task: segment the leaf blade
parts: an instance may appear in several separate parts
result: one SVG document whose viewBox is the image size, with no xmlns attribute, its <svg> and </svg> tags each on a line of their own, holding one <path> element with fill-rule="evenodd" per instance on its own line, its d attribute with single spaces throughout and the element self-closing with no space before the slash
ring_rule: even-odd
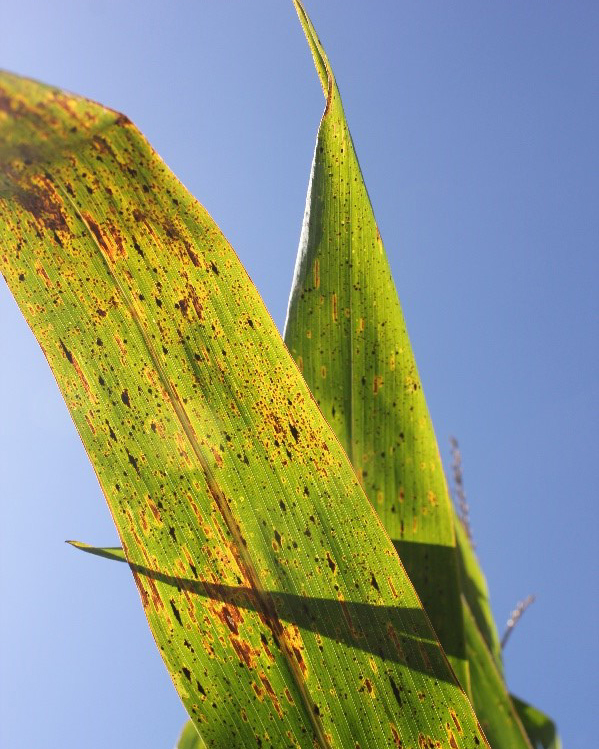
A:
<svg viewBox="0 0 599 749">
<path fill-rule="evenodd" d="M 284 337 L 322 410 L 345 449 L 372 504 L 378 512 L 423 603 L 442 644 L 463 684 L 468 687 L 457 558 L 451 504 L 432 424 L 422 390 L 401 307 L 341 103 L 339 91 L 325 53 L 301 3 L 295 2 L 327 99 L 318 134 Z"/>
<path fill-rule="evenodd" d="M 561 749 L 562 744 L 555 724 L 553 720 L 536 708 L 511 694 L 511 699 L 516 709 L 529 738 L 532 744 L 535 749 Z"/>
<path fill-rule="evenodd" d="M 464 618 L 466 629 L 466 644 L 471 678 L 474 707 L 482 727 L 491 746 L 513 749 L 532 749 L 530 742 L 506 688 L 504 681 L 488 648 L 465 599 L 464 600 Z"/>
<path fill-rule="evenodd" d="M 404 738 L 414 744 L 420 731 L 448 741 L 443 724 L 451 709 L 459 711 L 468 741 L 478 734 L 476 719 L 456 684 L 414 591 L 349 466 L 284 347 L 256 291 L 221 233 L 126 118 L 85 100 L 3 73 L 0 79 L 0 226 L 2 271 L 53 370 L 106 497 L 137 584 L 149 624 L 179 694 L 209 747 L 227 735 L 231 744 L 249 746 L 268 740 L 276 745 L 343 746 L 356 737 L 363 747 L 394 745 L 393 720 Z M 396 689 L 411 690 L 403 697 L 416 717 L 407 723 L 398 708 Z M 412 691 L 431 696 L 436 708 L 423 707 Z M 373 587 L 374 570 L 382 585 Z"/>
<path fill-rule="evenodd" d="M 205 749 L 205 744 L 201 736 L 196 729 L 192 721 L 188 721 L 184 726 L 180 735 L 175 749 Z"/>
</svg>

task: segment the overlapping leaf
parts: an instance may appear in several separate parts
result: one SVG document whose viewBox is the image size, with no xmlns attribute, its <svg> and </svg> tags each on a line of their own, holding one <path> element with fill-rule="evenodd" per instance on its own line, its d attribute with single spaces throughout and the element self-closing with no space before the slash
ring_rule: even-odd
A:
<svg viewBox="0 0 599 749">
<path fill-rule="evenodd" d="M 185 725 L 178 740 L 175 749 L 205 749 L 205 744 L 202 738 L 196 729 L 192 721 L 188 721 Z"/>
<path fill-rule="evenodd" d="M 174 177 L 127 118 L 86 100 L 4 73 L 0 78 L 0 266 L 9 286 L 48 359 L 108 501 L 152 631 L 179 694 L 209 747 L 226 738 L 227 746 L 369 747 L 433 745 L 471 747 L 485 743 L 472 710 L 458 685 L 390 541 L 367 500 L 344 453 L 320 413 L 238 259 L 210 217 Z"/>
<path fill-rule="evenodd" d="M 471 688 L 475 710 L 484 714 L 495 749 L 530 746 L 503 682 L 500 641 L 491 611 L 487 584 L 472 547 L 452 509 L 432 427 L 400 305 L 342 107 L 338 88 L 321 44 L 300 2 L 296 3 L 327 101 L 318 134 L 285 332 L 286 341 L 321 408 L 343 444 L 368 495 L 393 540 L 441 640 L 466 688 L 470 687 L 470 675 L 462 665 L 464 641 L 468 660 L 474 666 Z"/>
<path fill-rule="evenodd" d="M 340 95 L 329 62 L 302 5 L 295 2 L 309 43 L 327 102 L 318 133 L 298 255 L 285 330 L 285 340 L 326 417 L 342 443 L 369 498 L 379 514 L 428 613 L 441 642 L 464 686 L 468 685 L 455 538 L 452 520 L 452 509 L 439 452 L 395 286 L 342 107 Z"/>
<path fill-rule="evenodd" d="M 471 614 L 486 646 L 489 650 L 500 673 L 503 674 L 503 667 L 500 640 L 491 609 L 489 592 L 487 582 L 471 543 L 465 532 L 459 519 L 454 516 L 454 524 L 456 535 L 461 588 Z"/>
<path fill-rule="evenodd" d="M 555 723 L 546 715 L 539 710 L 511 694 L 512 701 L 534 749 L 561 749 L 561 741 L 558 735 Z"/>
<path fill-rule="evenodd" d="M 467 651 L 474 704 L 477 715 L 489 742 L 494 749 L 532 749 L 531 745 L 506 688 L 504 681 L 485 643 L 467 603 L 465 599 L 463 601 Z"/>
</svg>

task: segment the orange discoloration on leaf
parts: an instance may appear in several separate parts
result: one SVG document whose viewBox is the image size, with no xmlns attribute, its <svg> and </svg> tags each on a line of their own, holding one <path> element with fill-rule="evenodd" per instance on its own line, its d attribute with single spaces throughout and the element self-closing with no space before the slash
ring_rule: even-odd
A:
<svg viewBox="0 0 599 749">
<path fill-rule="evenodd" d="M 190 196 L 127 119 L 75 96 L 57 99 L 54 90 L 1 73 L 0 81 L 9 103 L 0 121 L 0 266 L 45 351 L 96 470 L 135 575 L 148 621 L 185 705 L 213 744 L 221 726 L 220 709 L 225 698 L 237 703 L 227 714 L 232 745 L 253 746 L 258 735 L 270 746 L 313 743 L 320 749 L 357 744 L 372 749 L 390 741 L 381 711 L 390 701 L 389 672 L 400 687 L 409 679 L 415 690 L 430 684 L 440 705 L 457 699 L 462 724 L 472 724 L 449 669 L 440 664 L 437 684 L 399 662 L 385 636 L 384 611 L 390 608 L 408 643 L 413 630 L 434 638 L 421 607 L 385 533 L 379 527 L 344 454 L 285 349 L 262 302 L 224 237 L 201 206 Z M 392 576 L 404 592 L 400 606 L 384 584 L 373 607 L 372 569 L 380 581 Z M 25 145 L 34 158 L 22 175 L 10 171 L 13 154 Z M 322 262 L 319 271 L 324 308 L 342 288 L 326 288 Z M 377 699 L 354 688 L 366 671 Z M 258 673 L 264 673 L 282 711 L 268 698 Z M 351 140 L 339 122 L 332 127 L 349 151 Z M 338 571 L 331 574 L 322 550 L 329 549 Z M 270 546 L 275 526 L 281 540 L 276 552 Z M 321 332 L 314 322 L 311 340 L 315 343 Z M 54 285 L 34 270 L 37 263 Z M 376 675 L 369 664 L 371 657 L 380 668 Z M 88 428 L 91 409 L 96 435 Z M 334 376 L 328 365 L 324 384 Z M 347 709 L 350 722 L 338 719 Z M 147 497 L 159 512 L 161 526 Z"/>
<path fill-rule="evenodd" d="M 397 749 L 405 749 L 403 744 L 399 733 L 396 726 L 391 721 L 390 725 L 389 723 L 393 742 Z"/>
<path fill-rule="evenodd" d="M 281 719 L 283 716 L 283 712 L 279 701 L 265 673 L 261 672 L 260 675 L 260 679 L 277 712 L 277 713 Z"/>
<path fill-rule="evenodd" d="M 387 635 L 393 644 L 398 655 L 401 661 L 405 661 L 405 653 L 403 648 L 399 637 L 392 623 L 388 621 L 386 625 L 386 629 Z"/>
<path fill-rule="evenodd" d="M 155 521 L 158 526 L 162 526 L 163 523 L 160 511 L 158 507 L 149 495 L 147 495 L 146 500 L 147 504 L 151 511 Z"/>
<path fill-rule="evenodd" d="M 313 265 L 313 280 L 315 289 L 319 289 L 320 285 L 320 267 L 319 260 L 315 258 Z"/>
<path fill-rule="evenodd" d="M 458 569 L 451 504 L 431 422 L 397 293 L 336 85 L 322 46 L 299 5 L 298 9 L 328 101 L 318 133 L 306 210 L 285 331 L 285 340 L 295 359 L 303 359 L 303 373 L 326 417 L 333 418 L 335 430 L 353 464 L 360 481 L 394 543 L 402 542 L 401 558 L 456 669 L 467 684 Z M 446 549 L 440 569 L 424 571 L 421 558 L 422 543 Z M 397 503 L 398 485 L 405 484 L 421 499 L 432 493 L 436 500 L 422 513 L 422 502 Z M 314 295 L 312 269 L 317 258 L 319 262 L 319 293 Z M 319 308 L 321 295 L 328 303 L 328 316 Z M 367 466 L 359 463 L 361 454 L 373 455 Z M 327 366 L 327 378 L 322 378 L 322 367 Z M 408 543 L 417 535 L 419 544 Z M 423 471 L 419 468 L 421 461 L 428 467 Z M 314 335 L 306 336 L 308 327 Z"/>
<path fill-rule="evenodd" d="M 450 708 L 450 714 L 453 721 L 455 725 L 457 732 L 461 735 L 463 734 L 463 730 L 461 726 L 460 722 L 456 713 L 453 709 Z"/>
</svg>

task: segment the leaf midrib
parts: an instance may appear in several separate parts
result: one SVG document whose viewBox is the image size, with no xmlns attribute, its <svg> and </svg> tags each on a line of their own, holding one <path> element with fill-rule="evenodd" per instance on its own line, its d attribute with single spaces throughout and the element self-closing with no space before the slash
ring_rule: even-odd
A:
<svg viewBox="0 0 599 749">
<path fill-rule="evenodd" d="M 208 488 L 239 551 L 239 558 L 244 568 L 244 572 L 256 594 L 256 600 L 275 641 L 284 655 L 286 663 L 302 698 L 305 709 L 322 749 L 330 749 L 331 745 L 327 738 L 321 722 L 314 710 L 314 703 L 309 694 L 305 680 L 293 657 L 273 603 L 268 593 L 261 585 L 252 561 L 243 544 L 226 499 L 208 464 L 203 457 L 195 431 L 185 408 L 170 381 L 150 340 L 133 301 L 119 280 L 100 243 L 77 205 L 65 189 L 57 185 L 62 197 L 69 202 L 88 234 L 99 253 L 110 277 L 115 285 L 117 292 L 123 300 L 142 339 L 152 363 L 156 370 L 178 420 L 205 477 Z"/>
</svg>

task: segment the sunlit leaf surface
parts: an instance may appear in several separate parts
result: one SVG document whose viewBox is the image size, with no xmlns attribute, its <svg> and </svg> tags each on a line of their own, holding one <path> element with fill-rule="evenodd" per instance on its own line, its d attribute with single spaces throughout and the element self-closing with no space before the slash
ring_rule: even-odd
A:
<svg viewBox="0 0 599 749">
<path fill-rule="evenodd" d="M 259 746 L 290 747 L 477 746 L 484 742 L 471 708 L 459 687 L 390 541 L 367 500 L 344 453 L 318 409 L 253 286 L 228 243 L 204 209 L 186 191 L 127 118 L 88 101 L 9 74 L 0 75 L 0 269 L 48 359 L 108 501 L 153 634 L 177 690 L 208 746 L 246 747 Z"/>
<path fill-rule="evenodd" d="M 318 133 L 284 339 L 325 415 L 341 441 L 370 500 L 380 516 L 414 584 L 444 648 L 464 686 L 468 686 L 456 548 L 450 499 L 435 437 L 395 286 L 350 134 L 332 70 L 311 23 L 300 4 L 296 3 L 326 98 L 326 106 Z"/>
<path fill-rule="evenodd" d="M 436 442 L 394 283 L 343 111 L 340 96 L 328 59 L 301 4 L 296 3 L 326 98 L 326 107 L 318 133 L 284 338 L 330 424 L 338 435 L 369 497 L 391 537 L 464 687 L 472 694 L 475 708 L 484 712 L 497 749 L 529 745 L 503 682 L 500 642 L 491 611 L 487 584 L 473 549 L 451 505 Z M 466 653 L 475 666 L 472 685 L 464 661 Z M 465 631 L 462 627 L 462 617 L 467 619 Z"/>
</svg>

